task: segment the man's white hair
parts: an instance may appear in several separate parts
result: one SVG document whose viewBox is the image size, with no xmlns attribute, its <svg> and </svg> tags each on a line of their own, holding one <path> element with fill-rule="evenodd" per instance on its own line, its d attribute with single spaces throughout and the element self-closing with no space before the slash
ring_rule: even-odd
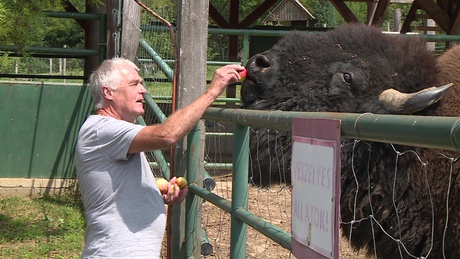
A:
<svg viewBox="0 0 460 259">
<path fill-rule="evenodd" d="M 95 110 L 102 108 L 103 102 L 103 95 L 101 91 L 102 87 L 106 86 L 114 90 L 116 90 L 121 80 L 122 73 L 121 70 L 125 67 L 129 67 L 134 68 L 137 72 L 140 69 L 131 61 L 127 59 L 123 58 L 115 57 L 117 58 L 107 59 L 91 74 L 89 82 L 90 93 L 91 93 L 93 104 Z"/>
</svg>

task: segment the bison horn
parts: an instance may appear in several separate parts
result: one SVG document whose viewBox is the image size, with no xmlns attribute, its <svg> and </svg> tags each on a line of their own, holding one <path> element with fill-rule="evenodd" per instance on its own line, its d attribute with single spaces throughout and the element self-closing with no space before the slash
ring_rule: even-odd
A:
<svg viewBox="0 0 460 259">
<path fill-rule="evenodd" d="M 415 112 L 420 111 L 431 105 L 441 99 L 446 92 L 446 91 L 454 84 L 450 83 L 439 87 L 432 87 L 424 89 L 414 93 L 402 93 L 394 89 L 388 89 L 382 92 L 379 97 L 379 101 L 381 101 L 385 107 L 387 109 L 392 112 L 397 113 L 407 114 Z"/>
</svg>

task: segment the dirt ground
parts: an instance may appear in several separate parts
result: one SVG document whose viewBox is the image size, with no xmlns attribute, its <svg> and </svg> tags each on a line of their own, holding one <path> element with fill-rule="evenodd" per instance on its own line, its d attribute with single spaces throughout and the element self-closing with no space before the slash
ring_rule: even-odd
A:
<svg viewBox="0 0 460 259">
<path fill-rule="evenodd" d="M 290 233 L 291 225 L 290 215 L 291 211 L 290 190 L 288 186 L 273 186 L 268 190 L 252 186 L 249 189 L 248 206 L 249 211 L 270 222 L 275 226 L 289 233 Z M 212 253 L 201 258 L 230 258 L 230 215 L 224 212 L 212 204 L 205 202 L 203 205 L 202 226 L 212 247 Z M 246 243 L 246 258 L 296 258 L 290 251 L 248 226 L 247 233 L 248 235 Z M 216 183 L 216 188 L 212 191 L 216 194 L 227 199 L 231 200 L 231 176 L 227 175 L 213 177 Z M 363 252 L 359 253 L 351 251 L 347 241 L 341 238 L 340 251 L 340 258 L 354 258 L 359 259 L 368 258 Z"/>
</svg>

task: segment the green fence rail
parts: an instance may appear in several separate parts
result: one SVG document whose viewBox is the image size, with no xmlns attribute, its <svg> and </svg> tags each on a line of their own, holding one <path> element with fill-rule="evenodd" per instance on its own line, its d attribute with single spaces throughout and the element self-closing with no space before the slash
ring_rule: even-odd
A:
<svg viewBox="0 0 460 259">
<path fill-rule="evenodd" d="M 277 111 L 265 111 L 217 108 L 209 108 L 203 118 L 216 121 L 229 122 L 246 126 L 250 126 L 268 128 L 284 131 L 291 131 L 292 119 L 296 117 L 321 118 L 325 118 L 338 119 L 342 121 L 342 137 L 346 138 L 414 146 L 456 151 L 460 151 L 460 117 L 415 116 L 409 115 L 385 115 L 365 113 L 366 114 L 340 113 L 293 112 Z"/>
</svg>

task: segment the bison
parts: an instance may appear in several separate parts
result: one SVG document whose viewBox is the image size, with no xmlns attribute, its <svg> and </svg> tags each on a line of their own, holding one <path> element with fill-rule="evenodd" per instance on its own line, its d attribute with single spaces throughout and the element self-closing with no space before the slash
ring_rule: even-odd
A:
<svg viewBox="0 0 460 259">
<path fill-rule="evenodd" d="M 349 24 L 325 33 L 294 32 L 284 37 L 268 51 L 251 56 L 246 65 L 247 77 L 241 88 L 242 109 L 297 111 L 421 115 L 458 116 L 460 109 L 456 84 L 452 87 L 433 87 L 456 79 L 459 71 L 448 73 L 447 64 L 458 62 L 460 54 L 444 55 L 438 60 L 432 51 L 427 50 L 426 42 L 413 37 L 400 37 L 383 34 L 378 28 L 357 24 Z M 349 140 L 344 139 L 341 148 L 341 198 L 340 207 L 342 232 L 349 240 L 354 249 L 365 249 L 369 255 L 376 255 L 381 258 L 412 258 L 416 257 L 455 258 L 460 256 L 460 241 L 459 166 L 455 158 L 458 154 L 428 149 L 381 143 Z M 291 139 L 290 133 L 258 129 L 256 134 L 251 134 L 250 147 L 251 160 L 250 181 L 255 184 L 264 186 L 276 181 L 290 182 Z M 455 69 L 459 65 L 453 64 L 449 70 Z M 420 161 L 427 162 L 425 167 Z"/>
</svg>

